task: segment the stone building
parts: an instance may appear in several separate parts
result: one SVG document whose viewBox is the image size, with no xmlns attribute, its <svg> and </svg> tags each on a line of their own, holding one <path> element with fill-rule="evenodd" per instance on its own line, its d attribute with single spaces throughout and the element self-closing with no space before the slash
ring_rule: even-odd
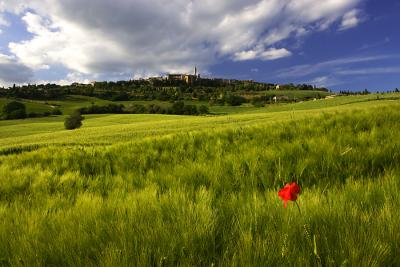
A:
<svg viewBox="0 0 400 267">
<path fill-rule="evenodd" d="M 167 80 L 172 81 L 183 81 L 187 84 L 191 84 L 199 80 L 200 78 L 200 74 L 197 73 L 197 67 L 195 67 L 194 70 L 194 74 L 168 74 L 167 79 Z"/>
</svg>

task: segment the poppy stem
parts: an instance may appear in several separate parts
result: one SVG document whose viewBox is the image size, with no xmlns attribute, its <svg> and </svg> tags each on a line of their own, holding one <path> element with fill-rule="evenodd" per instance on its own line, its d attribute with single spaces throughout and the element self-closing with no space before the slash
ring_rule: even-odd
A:
<svg viewBox="0 0 400 267">
<path fill-rule="evenodd" d="M 300 208 L 297 202 L 298 201 L 294 201 L 299 211 L 300 215 L 302 215 Z"/>
</svg>

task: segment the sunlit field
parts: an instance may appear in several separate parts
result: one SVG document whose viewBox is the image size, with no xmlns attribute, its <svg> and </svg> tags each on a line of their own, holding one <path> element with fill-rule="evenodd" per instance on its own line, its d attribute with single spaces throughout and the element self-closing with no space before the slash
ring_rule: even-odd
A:
<svg viewBox="0 0 400 267">
<path fill-rule="evenodd" d="M 340 97 L 293 104 L 268 105 L 262 108 L 222 107 L 213 114 L 205 116 L 144 115 L 86 115 L 82 128 L 71 131 L 63 130 L 63 116 L 0 122 L 0 266 L 371 266 L 399 266 L 400 236 L 400 197 L 400 105 L 399 94 Z M 277 193 L 285 184 L 296 180 L 302 189 L 296 204 L 291 201 L 285 209 Z"/>
</svg>

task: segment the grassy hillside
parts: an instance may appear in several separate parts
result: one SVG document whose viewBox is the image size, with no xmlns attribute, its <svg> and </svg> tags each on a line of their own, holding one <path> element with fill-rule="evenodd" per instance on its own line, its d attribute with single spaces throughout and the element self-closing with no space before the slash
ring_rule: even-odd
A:
<svg viewBox="0 0 400 267">
<path fill-rule="evenodd" d="M 33 112 L 40 113 L 52 111 L 55 108 L 59 108 L 65 114 L 69 114 L 73 111 L 80 108 L 87 107 L 93 104 L 98 105 L 105 105 L 113 103 L 122 104 L 126 106 L 133 104 L 139 104 L 144 105 L 155 104 L 164 107 L 169 107 L 173 105 L 168 101 L 150 100 L 152 101 L 110 101 L 92 97 L 77 95 L 67 95 L 61 100 L 41 100 L 19 99 L 12 99 L 0 98 L 0 111 L 7 102 L 14 100 L 20 101 L 26 105 L 28 113 Z M 311 98 L 329 95 L 329 93 L 321 91 L 306 91 L 308 90 L 301 91 L 297 90 L 283 91 L 270 90 L 272 91 L 260 92 L 253 92 L 252 95 L 260 95 L 264 96 L 277 95 L 283 95 L 287 96 L 291 99 L 298 98 Z M 208 102 L 200 101 L 192 101 L 186 100 L 185 103 L 195 105 L 208 105 Z M 220 108 L 217 107 L 216 111 L 220 113 Z M 255 108 L 249 104 L 251 110 Z M 229 113 L 229 108 L 225 110 Z"/>
<path fill-rule="evenodd" d="M 53 109 L 50 104 L 45 104 L 45 101 L 24 100 L 20 100 L 20 99 L 17 101 L 23 103 L 26 107 L 28 113 L 33 112 L 43 113 L 44 112 L 49 112 Z M 15 99 L 12 99 L 0 98 L 0 113 L 2 110 L 4 105 L 14 100 Z"/>
<path fill-rule="evenodd" d="M 3 154 L 0 158 L 0 265 L 25 266 L 55 265 L 60 266 L 276 266 L 342 265 L 355 266 L 400 266 L 397 253 L 400 249 L 399 223 L 400 155 L 400 101 L 390 94 L 389 99 L 377 101 L 376 96 L 339 98 L 262 108 L 245 113 L 216 116 L 194 117 L 159 115 L 88 115 L 81 130 L 65 131 L 62 127 L 62 117 L 0 122 L 0 145 Z M 303 189 L 298 201 L 300 212 L 292 202 L 285 210 L 276 193 L 285 183 L 296 180 Z"/>
<path fill-rule="evenodd" d="M 277 95 L 278 96 L 286 96 L 290 98 L 288 99 L 292 99 L 296 98 L 298 99 L 305 98 L 318 98 L 325 97 L 329 95 L 332 95 L 332 93 L 323 91 L 307 90 L 269 90 L 267 91 L 261 92 L 257 92 L 258 95 L 273 96 Z"/>
<path fill-rule="evenodd" d="M 326 99 L 322 98 L 331 94 L 327 92 L 317 91 L 296 91 L 270 90 L 263 92 L 254 92 L 255 95 L 264 96 L 271 96 L 275 95 L 282 96 L 288 96 L 290 100 L 306 98 L 318 98 L 317 103 L 306 101 L 295 104 L 277 103 L 271 105 L 270 100 L 265 103 L 269 111 L 285 111 L 290 109 L 301 109 L 322 108 L 344 104 L 367 101 L 380 99 L 399 98 L 399 94 L 394 93 L 388 94 L 378 94 L 338 97 L 334 99 Z M 166 101 L 153 100 L 151 101 L 110 101 L 92 97 L 76 95 L 70 95 L 61 100 L 50 100 L 46 101 L 42 100 L 14 99 L 10 99 L 0 98 L 0 112 L 6 103 L 15 100 L 24 103 L 27 107 L 27 113 L 34 112 L 39 113 L 50 112 L 56 108 L 60 109 L 65 114 L 71 114 L 74 110 L 90 106 L 93 104 L 101 106 L 111 104 L 122 104 L 127 107 L 136 104 L 147 105 L 154 104 L 163 107 L 171 107 L 173 103 Z M 265 108 L 255 107 L 251 103 L 246 103 L 240 106 L 214 105 L 209 106 L 211 114 L 228 114 L 248 112 L 265 112 Z M 184 100 L 185 104 L 196 105 L 209 105 L 209 102 L 199 101 L 194 101 Z"/>
<path fill-rule="evenodd" d="M 377 95 L 341 97 L 291 104 L 281 104 L 273 105 L 262 108 L 230 107 L 220 107 L 219 112 L 224 113 L 230 112 L 230 116 L 184 116 L 143 114 L 137 115 L 86 115 L 82 128 L 71 132 L 64 129 L 63 123 L 65 116 L 9 121 L 0 121 L 0 153 L 20 147 L 28 147 L 40 145 L 57 144 L 65 145 L 72 144 L 113 144 L 117 142 L 123 142 L 140 139 L 145 137 L 158 136 L 177 133 L 184 131 L 207 130 L 253 125 L 263 123 L 271 123 L 319 115 L 326 112 L 340 112 L 356 108 L 370 108 L 377 106 L 389 104 L 397 100 L 400 94 L 385 94 L 377 101 Z"/>
<path fill-rule="evenodd" d="M 67 96 L 62 100 L 39 100 L 17 99 L 12 99 L 0 98 L 0 112 L 4 105 L 9 102 L 14 100 L 22 103 L 26 105 L 28 113 L 32 112 L 41 113 L 48 111 L 52 111 L 55 108 L 59 108 L 64 114 L 68 114 L 72 113 L 76 109 L 89 106 L 92 104 L 101 105 L 106 105 L 114 102 L 99 99 L 99 98 L 83 96 L 78 96 L 70 95 L 72 96 Z"/>
</svg>

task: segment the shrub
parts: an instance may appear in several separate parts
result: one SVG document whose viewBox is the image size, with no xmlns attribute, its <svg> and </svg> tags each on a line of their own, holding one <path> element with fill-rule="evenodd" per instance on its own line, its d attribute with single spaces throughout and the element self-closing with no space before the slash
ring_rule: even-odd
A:
<svg viewBox="0 0 400 267">
<path fill-rule="evenodd" d="M 67 129 L 70 130 L 80 128 L 82 124 L 82 120 L 84 120 L 84 117 L 77 111 L 75 111 L 75 112 L 65 119 L 64 125 L 66 130 Z"/>
<path fill-rule="evenodd" d="M 7 114 L 6 115 L 6 119 L 10 120 L 17 119 L 22 119 L 26 118 L 26 111 L 22 109 L 17 109 L 19 110 L 15 110 Z"/>
<path fill-rule="evenodd" d="M 231 96 L 227 96 L 225 100 L 226 103 L 232 106 L 239 106 L 247 101 L 246 100 L 244 97 L 236 95 L 229 95 Z"/>
<path fill-rule="evenodd" d="M 28 115 L 29 118 L 35 118 L 40 116 L 41 115 L 35 112 L 30 112 Z"/>
<path fill-rule="evenodd" d="M 60 109 L 56 108 L 52 110 L 51 114 L 54 115 L 62 115 L 62 111 Z"/>
<path fill-rule="evenodd" d="M 103 106 L 93 105 L 92 105 L 88 107 L 79 109 L 78 111 L 82 114 L 120 114 L 124 113 L 124 107 L 121 103 L 120 105 L 114 104 L 111 104 Z"/>
<path fill-rule="evenodd" d="M 161 114 L 165 113 L 165 112 L 161 106 L 154 104 L 150 104 L 148 107 L 148 113 L 153 114 Z"/>
<path fill-rule="evenodd" d="M 209 109 L 208 106 L 204 105 L 200 105 L 198 110 L 199 112 L 199 114 L 207 114 L 209 113 Z"/>
<path fill-rule="evenodd" d="M 251 104 L 255 107 L 264 107 L 264 100 L 260 97 L 256 97 L 251 100 Z"/>
<path fill-rule="evenodd" d="M 183 114 L 186 115 L 196 115 L 198 114 L 197 107 L 198 106 L 192 105 L 184 105 L 183 110 Z"/>
<path fill-rule="evenodd" d="M 171 110 L 172 108 L 172 113 L 175 114 L 180 115 L 178 114 L 183 114 L 184 112 L 184 107 L 185 105 L 183 101 L 178 101 L 173 104 Z"/>
</svg>

